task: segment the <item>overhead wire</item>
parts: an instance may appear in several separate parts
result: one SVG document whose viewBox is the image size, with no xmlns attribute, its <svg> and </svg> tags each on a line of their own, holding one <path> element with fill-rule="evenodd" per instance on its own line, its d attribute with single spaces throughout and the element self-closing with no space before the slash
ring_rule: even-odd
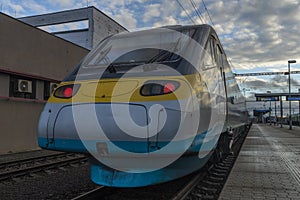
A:
<svg viewBox="0 0 300 200">
<path fill-rule="evenodd" d="M 202 3 L 206 12 L 211 23 L 211 24 L 214 28 L 215 30 L 215 25 L 212 20 L 212 18 L 206 5 L 204 1 L 205 0 L 202 0 Z M 236 70 L 236 69 L 232 62 L 230 57 L 226 57 L 229 59 L 227 59 L 230 65 L 235 72 Z M 228 51 L 227 54 L 229 53 Z"/>
<path fill-rule="evenodd" d="M 192 5 L 197 15 L 202 23 L 204 24 L 204 21 L 203 21 L 201 13 L 198 11 L 196 4 L 194 1 L 195 0 L 190 0 L 190 2 Z"/>
<path fill-rule="evenodd" d="M 177 2 L 184 11 L 189 18 L 195 26 L 195 24 L 196 24 L 194 20 L 192 18 L 188 13 L 187 11 L 183 6 L 180 1 L 181 0 L 176 0 Z"/>
<path fill-rule="evenodd" d="M 214 26 L 214 23 L 213 22 L 210 14 L 204 1 L 205 0 L 202 0 L 203 5 L 206 11 L 211 22 L 212 26 Z"/>
</svg>

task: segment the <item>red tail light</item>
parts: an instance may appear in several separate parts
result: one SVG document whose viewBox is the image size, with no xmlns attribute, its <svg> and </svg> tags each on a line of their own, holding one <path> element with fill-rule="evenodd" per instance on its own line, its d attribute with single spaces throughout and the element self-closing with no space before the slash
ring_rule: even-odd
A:
<svg viewBox="0 0 300 200">
<path fill-rule="evenodd" d="M 76 94 L 80 86 L 79 84 L 72 84 L 70 85 L 65 85 L 60 87 L 55 90 L 54 95 L 55 97 L 60 98 L 70 98 Z"/>
<path fill-rule="evenodd" d="M 72 97 L 73 92 L 73 88 L 69 87 L 66 87 L 63 92 L 63 94 L 65 98 L 69 98 Z"/>
<path fill-rule="evenodd" d="M 180 85 L 179 82 L 173 81 L 147 81 L 142 87 L 140 91 L 141 95 L 144 96 L 151 96 L 168 94 L 174 92 L 179 86 Z"/>
<path fill-rule="evenodd" d="M 166 83 L 168 84 L 164 85 L 163 92 L 165 94 L 167 94 L 173 92 L 175 89 L 175 85 L 172 83 Z"/>
</svg>

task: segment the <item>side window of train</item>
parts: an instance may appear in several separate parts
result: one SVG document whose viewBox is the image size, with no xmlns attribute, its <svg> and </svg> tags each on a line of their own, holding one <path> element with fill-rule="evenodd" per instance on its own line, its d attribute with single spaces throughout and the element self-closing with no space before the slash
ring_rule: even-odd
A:
<svg viewBox="0 0 300 200">
<path fill-rule="evenodd" d="M 205 51 L 206 49 L 204 60 L 204 70 L 212 68 L 216 66 L 215 51 L 214 39 L 212 38 L 210 38 L 206 46 Z"/>
<path fill-rule="evenodd" d="M 218 44 L 216 49 L 217 51 L 216 50 L 217 61 L 220 68 L 223 68 L 223 54 L 221 49 L 219 45 Z"/>
</svg>

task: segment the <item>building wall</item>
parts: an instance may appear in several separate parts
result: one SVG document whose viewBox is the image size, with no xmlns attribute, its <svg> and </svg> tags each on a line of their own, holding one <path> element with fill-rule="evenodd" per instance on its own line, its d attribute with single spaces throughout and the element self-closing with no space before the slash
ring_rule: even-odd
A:
<svg viewBox="0 0 300 200">
<path fill-rule="evenodd" d="M 8 16 L 0 13 L 0 53 L 1 57 L 0 64 L 0 69 L 15 71 L 21 73 L 29 73 L 33 75 L 42 76 L 52 79 L 60 80 L 64 78 L 82 58 L 89 52 L 84 48 L 78 46 L 33 27 Z"/>
<path fill-rule="evenodd" d="M 117 23 L 114 23 L 114 20 L 113 20 L 103 13 L 96 9 L 92 9 L 93 13 L 92 24 L 93 30 L 91 30 L 93 33 L 93 41 L 92 45 L 93 47 L 95 46 L 102 40 L 106 37 L 113 34 L 119 33 L 124 31 L 128 31 L 124 27 Z"/>
<path fill-rule="evenodd" d="M 0 72 L 0 96 L 8 96 L 9 92 L 9 75 L 5 74 L 1 74 Z"/>
<path fill-rule="evenodd" d="M 37 139 L 37 126 L 39 115 L 42 110 L 44 106 L 44 102 L 37 103 L 36 101 L 35 103 L 28 101 L 28 102 L 21 100 L 14 100 L 0 99 L 0 111 L 1 109 L 0 118 L 1 122 L 0 123 L 1 130 L 0 131 L 0 153 L 19 152 L 38 148 Z"/>
<path fill-rule="evenodd" d="M 78 9 L 46 14 L 35 16 L 24 17 L 18 19 L 29 24 L 36 27 L 40 27 L 47 30 L 57 36 L 88 49 L 91 49 L 103 39 L 109 35 L 118 33 L 124 31 L 128 30 L 96 8 L 92 6 L 93 7 L 82 8 Z M 59 32 L 51 31 L 51 27 L 58 25 L 65 25 L 69 23 L 76 23 L 76 22 L 80 23 L 87 22 L 87 27 L 81 27 L 78 23 L 78 29 L 63 31 Z"/>
<path fill-rule="evenodd" d="M 0 153 L 17 152 L 34 149 L 38 149 L 37 140 L 37 126 L 40 113 L 46 102 L 46 94 L 47 90 L 45 86 L 50 84 L 50 82 L 57 82 L 63 79 L 88 52 L 88 50 L 50 34 L 46 32 L 26 24 L 4 14 L 0 14 L 0 107 Z M 27 93 L 17 93 L 15 88 L 11 85 L 20 79 L 28 80 L 32 82 L 34 95 Z M 22 96 L 14 97 L 15 93 Z"/>
<path fill-rule="evenodd" d="M 29 24 L 35 27 L 39 27 L 43 28 L 48 27 L 50 33 L 52 33 L 55 35 L 57 34 L 51 30 L 51 26 L 61 24 L 59 25 L 65 24 L 71 22 L 87 21 L 91 22 L 92 14 L 93 13 L 89 10 L 94 7 L 91 7 L 87 8 L 83 8 L 58 12 L 45 14 L 41 15 L 19 18 L 19 20 Z M 72 37 L 73 39 L 70 41 L 72 42 L 88 49 L 92 48 L 91 43 L 92 45 L 92 35 L 93 33 L 91 31 L 85 30 L 86 34 L 84 38 L 84 42 L 78 38 L 77 37 L 78 35 L 75 30 L 75 32 L 70 31 L 63 33 L 59 33 L 58 36 L 68 40 L 68 38 Z"/>
</svg>

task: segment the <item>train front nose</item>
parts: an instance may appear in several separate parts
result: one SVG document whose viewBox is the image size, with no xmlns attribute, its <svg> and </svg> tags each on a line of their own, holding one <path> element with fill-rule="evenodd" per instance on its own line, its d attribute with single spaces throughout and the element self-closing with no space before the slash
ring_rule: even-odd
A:
<svg viewBox="0 0 300 200">
<path fill-rule="evenodd" d="M 43 137 L 48 139 L 47 145 L 41 142 L 40 145 L 47 148 L 64 151 L 87 152 L 102 154 L 107 153 L 111 155 L 118 154 L 123 151 L 138 153 L 147 153 L 161 148 L 170 141 L 178 130 L 178 124 L 180 124 L 180 118 L 181 114 L 179 110 L 173 109 L 177 106 L 175 104 L 171 110 L 172 102 L 168 102 L 168 109 L 162 105 L 154 103 L 145 102 L 140 104 L 116 103 L 79 103 L 71 105 L 65 105 L 57 111 L 57 115 L 45 112 L 41 121 L 48 121 L 45 125 L 45 130 L 48 134 Z"/>
<path fill-rule="evenodd" d="M 190 94 L 187 85 L 179 79 L 174 79 L 170 80 L 158 80 L 152 81 L 139 79 L 120 81 L 89 81 L 85 83 L 79 83 L 80 86 L 75 96 L 69 99 L 61 99 L 52 97 L 46 107 L 41 117 L 39 132 L 42 137 L 47 138 L 45 143 L 40 142 L 41 147 L 52 149 L 65 151 L 86 152 L 107 155 L 117 155 L 125 151 L 136 153 L 147 153 L 156 151 L 167 145 L 175 136 L 179 131 L 184 132 L 184 129 L 179 130 L 179 124 L 184 124 L 184 127 L 191 127 L 193 122 L 193 111 L 184 113 L 180 107 L 180 101 L 189 104 L 186 97 Z M 188 145 L 178 145 L 173 152 L 180 151 L 179 147 L 185 149 Z M 181 95 L 175 95 L 173 91 L 177 92 L 181 90 L 184 91 Z M 52 109 L 52 113 L 46 111 Z M 183 98 L 178 100 L 178 96 Z M 57 103 L 59 99 L 62 103 Z M 187 133 L 188 136 L 193 133 Z"/>
<path fill-rule="evenodd" d="M 80 104 L 64 107 L 60 112 L 57 118 L 54 128 L 55 136 L 55 140 L 60 140 L 63 135 L 68 135 L 68 139 L 79 140 L 83 143 L 87 151 L 88 151 L 93 153 L 103 151 L 97 147 L 103 148 L 107 148 L 105 151 L 111 154 L 116 153 L 117 149 L 112 145 L 115 145 L 120 148 L 135 152 L 148 152 L 147 139 L 148 133 L 146 128 L 147 122 L 147 115 L 146 110 L 143 106 L 137 105 L 120 104 L 100 103 L 96 103 L 94 104 Z M 133 118 L 130 120 L 128 119 L 129 115 Z M 137 138 L 131 135 L 137 135 Z M 133 120 L 136 123 L 132 123 Z M 134 146 L 131 144 L 137 144 Z"/>
</svg>

